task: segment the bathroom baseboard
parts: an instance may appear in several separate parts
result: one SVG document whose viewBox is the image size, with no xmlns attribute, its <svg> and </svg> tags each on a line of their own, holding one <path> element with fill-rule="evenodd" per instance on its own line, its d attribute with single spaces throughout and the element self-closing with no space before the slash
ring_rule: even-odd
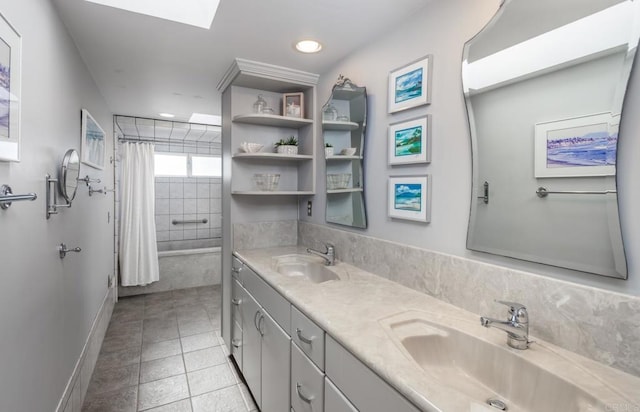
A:
<svg viewBox="0 0 640 412">
<path fill-rule="evenodd" d="M 58 404 L 55 410 L 57 412 L 81 412 L 82 406 L 88 387 L 110 319 L 114 307 L 115 295 L 115 288 L 108 289 L 98 312 L 94 320 L 89 334 Z"/>
</svg>

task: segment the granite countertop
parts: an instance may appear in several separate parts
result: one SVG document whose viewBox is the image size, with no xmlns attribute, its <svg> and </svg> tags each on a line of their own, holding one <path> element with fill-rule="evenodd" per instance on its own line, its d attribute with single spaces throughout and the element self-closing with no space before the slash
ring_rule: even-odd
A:
<svg viewBox="0 0 640 412">
<path fill-rule="evenodd" d="M 506 347 L 506 333 L 493 328 L 488 329 L 481 326 L 477 315 L 342 262 L 328 268 L 337 274 L 341 279 L 317 284 L 302 278 L 287 277 L 274 270 L 274 257 L 291 254 L 307 255 L 304 247 L 285 247 L 235 251 L 236 255 L 273 287 L 347 349 L 419 408 L 426 411 L 496 411 L 480 400 L 470 398 L 425 372 L 409 355 L 388 327 L 390 320 L 420 317 L 455 328 L 492 344 L 502 347 L 527 361 L 533 362 L 544 369 L 573 383 L 601 402 L 596 410 L 620 410 L 611 407 L 624 407 L 628 410 L 640 410 L 640 378 L 630 375 L 532 337 L 535 342 L 528 350 L 520 351 Z M 509 411 L 521 410 L 515 405 L 510 405 Z M 535 314 L 531 314 L 531 322 L 535 322 Z"/>
</svg>

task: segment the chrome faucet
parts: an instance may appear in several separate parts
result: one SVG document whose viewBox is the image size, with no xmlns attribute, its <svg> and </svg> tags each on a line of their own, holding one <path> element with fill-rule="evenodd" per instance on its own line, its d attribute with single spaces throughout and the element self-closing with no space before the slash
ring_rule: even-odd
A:
<svg viewBox="0 0 640 412">
<path fill-rule="evenodd" d="M 308 248 L 306 249 L 307 253 L 308 253 L 319 256 L 325 259 L 325 264 L 328 266 L 333 266 L 335 263 L 335 248 L 334 246 L 330 244 L 326 244 L 326 253 L 324 253 Z"/>
<path fill-rule="evenodd" d="M 513 348 L 523 350 L 528 348 L 531 342 L 528 337 L 529 333 L 528 314 L 525 306 L 519 303 L 495 300 L 496 302 L 505 305 L 509 307 L 509 318 L 505 321 L 484 317 L 480 317 L 481 325 L 488 328 L 493 327 L 500 329 L 507 332 L 507 345 Z"/>
</svg>

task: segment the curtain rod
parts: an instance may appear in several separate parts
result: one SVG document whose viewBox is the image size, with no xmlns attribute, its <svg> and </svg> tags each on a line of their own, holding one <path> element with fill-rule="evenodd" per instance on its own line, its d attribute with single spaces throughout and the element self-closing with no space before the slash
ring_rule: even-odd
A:
<svg viewBox="0 0 640 412">
<path fill-rule="evenodd" d="M 188 140 L 180 140 L 161 138 L 145 139 L 141 138 L 125 137 L 118 137 L 118 141 L 123 142 L 134 142 L 149 143 L 168 144 L 192 146 L 220 146 L 222 142 L 208 142 Z"/>
</svg>

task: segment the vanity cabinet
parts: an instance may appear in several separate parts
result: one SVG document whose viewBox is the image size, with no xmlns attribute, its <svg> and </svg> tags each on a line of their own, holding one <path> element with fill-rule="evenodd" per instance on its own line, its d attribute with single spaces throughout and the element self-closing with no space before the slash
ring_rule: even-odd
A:
<svg viewBox="0 0 640 412">
<path fill-rule="evenodd" d="M 262 412 L 277 412 L 289 410 L 290 406 L 289 392 L 290 372 L 290 336 L 280 323 L 288 325 L 290 316 L 290 306 L 288 302 L 254 273 L 250 268 L 244 266 L 241 273 L 244 286 L 234 280 L 239 291 L 237 295 L 241 300 L 240 305 L 240 312 L 242 325 L 241 352 L 241 371 L 256 402 Z M 276 322 L 276 317 L 281 320 Z"/>
<path fill-rule="evenodd" d="M 356 408 L 336 386 L 329 379 L 325 377 L 324 405 L 326 412 L 359 412 Z"/>
</svg>

